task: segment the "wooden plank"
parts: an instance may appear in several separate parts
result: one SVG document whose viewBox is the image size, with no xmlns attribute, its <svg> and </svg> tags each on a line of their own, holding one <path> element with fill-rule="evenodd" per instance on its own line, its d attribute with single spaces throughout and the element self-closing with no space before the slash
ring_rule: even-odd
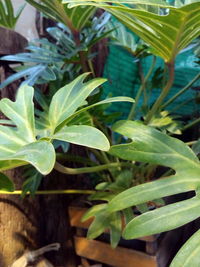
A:
<svg viewBox="0 0 200 267">
<path fill-rule="evenodd" d="M 24 51 L 25 46 L 27 46 L 27 41 L 23 36 L 16 32 L 2 27 L 0 27 L 0 55 L 6 55 L 19 53 Z"/>
<path fill-rule="evenodd" d="M 81 219 L 83 215 L 84 215 L 87 210 L 87 208 L 83 208 L 70 206 L 68 210 L 70 219 L 70 224 L 71 226 L 76 227 L 88 229 L 93 220 L 94 219 L 90 219 L 84 222 L 81 222 Z M 137 239 L 148 242 L 153 242 L 158 238 L 154 235 L 155 236 L 151 235 L 153 236 L 147 236 L 139 238 Z"/>
<path fill-rule="evenodd" d="M 99 241 L 93 240 L 88 240 L 85 238 L 79 237 L 75 237 L 75 247 L 76 253 L 78 256 L 83 257 L 103 263 L 108 264 L 115 267 L 157 267 L 156 258 L 140 252 L 130 249 L 119 247 L 118 247 L 114 249 L 108 244 Z"/>
</svg>

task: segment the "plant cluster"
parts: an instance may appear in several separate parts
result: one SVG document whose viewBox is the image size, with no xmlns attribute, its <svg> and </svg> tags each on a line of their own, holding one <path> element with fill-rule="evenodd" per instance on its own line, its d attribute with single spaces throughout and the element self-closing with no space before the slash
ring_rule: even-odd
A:
<svg viewBox="0 0 200 267">
<path fill-rule="evenodd" d="M 0 171 L 30 164 L 38 171 L 34 173 L 28 169 L 24 172 L 28 178 L 24 186 L 24 195 L 28 192 L 35 193 L 42 175 L 46 175 L 54 169 L 69 175 L 88 173 L 94 174 L 99 182 L 89 200 L 100 201 L 100 204 L 94 205 L 85 215 L 83 219 L 95 218 L 88 231 L 88 238 L 96 238 L 109 227 L 111 235 L 111 246 L 116 247 L 122 235 L 126 240 L 167 231 L 185 224 L 199 217 L 200 201 L 199 193 L 200 179 L 200 163 L 198 157 L 200 153 L 200 140 L 191 140 L 192 147 L 171 135 L 180 134 L 185 130 L 199 123 L 199 118 L 182 123 L 166 107 L 192 86 L 200 78 L 199 74 L 177 94 L 166 102 L 166 98 L 174 82 L 174 71 L 176 56 L 194 41 L 197 57 L 200 31 L 200 1 L 174 1 L 170 3 L 165 1 L 143 0 L 106 1 L 88 0 L 73 1 L 69 0 L 43 0 L 39 3 L 34 0 L 26 0 L 47 16 L 59 22 L 58 26 L 47 30 L 56 42 L 43 39 L 38 41 L 39 46 L 31 45 L 27 49 L 31 52 L 3 57 L 4 60 L 17 61 L 26 63 L 20 70 L 1 85 L 2 88 L 18 78 L 25 77 L 23 85 L 19 88 L 15 102 L 5 99 L 0 100 L 0 110 L 8 119 L 0 121 Z M 89 70 L 95 75 L 93 64 L 94 56 L 91 48 L 98 42 L 109 35 L 115 44 L 124 47 L 140 61 L 145 57 L 153 55 L 152 65 L 145 77 L 141 74 L 141 85 L 134 99 L 126 97 L 118 97 L 101 100 L 101 86 L 106 79 L 97 78 L 84 82 L 88 77 L 88 73 L 80 74 Z M 170 266 L 199 266 L 199 230 L 183 245 Z M 68 156 L 66 142 L 84 146 L 88 156 L 87 160 L 72 155 L 73 161 L 83 163 L 85 167 L 71 168 L 61 165 L 60 160 Z M 110 126 L 119 114 L 106 114 L 108 103 L 119 101 L 132 102 L 132 106 L 127 120 L 119 121 Z M 194 191 L 194 197 L 167 206 L 162 198 L 188 191 Z M 158 82 L 162 89 L 160 95 L 153 105 L 149 104 L 149 89 Z M 2 190 L 14 191 L 13 183 L 2 172 L 0 184 Z M 164 69 L 153 74 L 157 57 L 162 58 L 165 65 Z M 142 110 L 142 118 L 139 122 L 135 120 L 141 95 L 144 99 Z M 109 25 L 110 13 L 122 23 L 116 28 Z M 95 13 L 98 7 L 106 11 L 101 17 L 96 17 Z M 44 94 L 41 89 L 43 85 L 48 86 L 48 93 Z M 140 211 L 141 215 L 135 217 L 133 207 Z M 140 41 L 136 42 L 130 31 L 139 37 Z M 56 149 L 58 145 L 62 147 L 62 153 L 58 153 Z M 122 230 L 122 216 L 124 217 L 125 226 Z M 34 107 L 33 100 L 38 103 Z M 29 85 L 35 85 L 35 90 Z M 59 91 L 58 85 L 63 86 Z"/>
</svg>

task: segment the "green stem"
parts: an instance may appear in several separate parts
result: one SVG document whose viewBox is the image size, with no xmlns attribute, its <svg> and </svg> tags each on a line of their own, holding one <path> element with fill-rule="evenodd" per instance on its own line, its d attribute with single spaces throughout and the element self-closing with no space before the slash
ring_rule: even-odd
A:
<svg viewBox="0 0 200 267">
<path fill-rule="evenodd" d="M 185 126 L 182 130 L 183 131 L 187 130 L 188 129 L 199 123 L 200 123 L 200 118 L 199 118 L 195 120 Z"/>
<path fill-rule="evenodd" d="M 132 163 L 123 162 L 119 163 L 111 163 L 98 166 L 90 167 L 76 168 L 72 168 L 66 167 L 57 162 L 56 161 L 54 168 L 61 173 L 67 174 L 70 175 L 74 175 L 87 173 L 91 173 L 98 172 L 103 170 L 107 170 L 113 168 L 128 167 L 132 167 Z"/>
<path fill-rule="evenodd" d="M 133 120 L 135 116 L 136 109 L 138 105 L 140 97 L 145 88 L 146 84 L 154 69 L 154 67 L 156 62 L 156 58 L 154 55 L 153 59 L 152 64 L 147 74 L 144 79 L 144 81 L 142 78 L 142 83 L 138 91 L 135 99 L 135 103 L 133 103 L 131 110 L 128 117 L 128 120 Z"/>
<path fill-rule="evenodd" d="M 193 80 L 189 83 L 181 90 L 171 98 L 165 103 L 160 107 L 163 109 L 170 104 L 181 95 L 187 91 L 200 77 L 200 73 L 196 75 Z"/>
<path fill-rule="evenodd" d="M 37 195 L 41 195 L 58 194 L 92 194 L 96 192 L 97 191 L 91 190 L 80 190 L 71 189 L 67 190 L 52 190 L 36 191 L 35 194 Z M 17 190 L 12 192 L 8 192 L 3 190 L 0 190 L 0 194 L 18 195 L 20 195 L 24 192 L 21 190 Z M 28 191 L 26 194 L 30 194 Z"/>
<path fill-rule="evenodd" d="M 160 95 L 154 104 L 151 109 L 148 113 L 145 120 L 145 123 L 148 124 L 151 120 L 154 115 L 161 107 L 161 105 L 163 101 L 167 95 L 173 83 L 174 79 L 174 62 L 169 62 L 171 63 L 166 63 L 167 67 L 168 67 L 169 77 L 166 85 L 163 89 Z"/>
</svg>

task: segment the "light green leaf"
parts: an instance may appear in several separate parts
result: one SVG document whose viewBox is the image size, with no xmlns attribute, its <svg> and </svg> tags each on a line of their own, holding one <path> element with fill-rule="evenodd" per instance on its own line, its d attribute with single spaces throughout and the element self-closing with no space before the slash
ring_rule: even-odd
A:
<svg viewBox="0 0 200 267">
<path fill-rule="evenodd" d="M 134 160 L 156 164 L 170 167 L 178 171 L 182 171 L 183 167 L 183 161 L 185 165 L 184 168 L 185 172 L 187 165 L 190 171 L 191 166 L 199 168 L 199 160 L 190 148 L 181 141 L 175 138 L 173 138 L 160 132 L 152 127 L 148 127 L 139 122 L 127 121 L 119 121 L 114 125 L 112 129 L 117 132 L 133 140 L 130 144 L 119 145 L 111 147 L 110 153 L 121 158 L 128 160 Z"/>
<path fill-rule="evenodd" d="M 172 168 L 176 171 L 175 175 L 152 182 L 136 186 L 121 193 L 111 201 L 108 207 L 109 211 L 114 211 L 126 208 L 159 198 L 183 192 L 194 190 L 200 185 L 200 167 L 199 160 L 190 148 L 181 141 L 166 135 L 153 128 L 144 125 L 138 122 L 128 121 L 120 121 L 113 126 L 113 129 L 119 133 L 124 135 L 132 140 L 132 142 L 128 144 L 118 145 L 111 147 L 110 152 L 111 154 L 127 160 L 136 161 L 147 162 L 159 165 L 168 166 Z"/>
<path fill-rule="evenodd" d="M 1 173 L 0 174 L 0 190 L 11 192 L 14 191 L 14 185 L 13 183 L 5 174 Z"/>
<path fill-rule="evenodd" d="M 198 197 L 194 197 L 194 198 L 171 204 L 161 208 L 150 211 L 145 213 L 140 216 L 136 217 L 128 223 L 123 233 L 124 239 L 132 239 L 144 236 L 163 232 L 174 229 L 194 220 L 199 217 L 200 209 L 200 200 Z"/>
<path fill-rule="evenodd" d="M 55 162 L 55 151 L 52 144 L 48 142 L 44 141 L 37 141 L 35 137 L 35 130 L 33 98 L 33 88 L 29 86 L 25 85 L 23 86 L 19 87 L 15 103 L 6 98 L 5 98 L 0 101 L 0 109 L 11 121 L 17 127 L 10 126 L 6 126 L 0 125 L 0 171 L 25 165 L 29 163 L 33 165 L 40 172 L 45 175 L 49 173 L 53 169 Z"/>
<path fill-rule="evenodd" d="M 83 83 L 83 82 L 88 75 L 88 73 L 86 73 L 81 75 L 69 84 L 65 86 L 59 90 L 57 92 L 53 97 L 50 105 L 49 112 L 49 119 L 51 123 L 51 129 L 53 133 L 57 127 L 61 124 L 68 118 L 74 114 L 76 110 L 84 104 L 85 99 L 89 96 L 92 91 L 106 81 L 106 79 L 99 78 Z"/>
<path fill-rule="evenodd" d="M 102 150 L 105 151 L 109 150 L 110 146 L 108 141 L 106 137 L 102 132 L 95 128 L 90 126 L 82 125 L 74 125 L 67 127 L 67 126 L 63 128 L 58 132 L 54 135 L 53 134 L 52 138 L 55 139 L 84 146 Z"/>
<path fill-rule="evenodd" d="M 200 237 L 200 230 L 198 230 L 181 248 L 178 252 L 170 265 L 170 267 L 190 267 L 188 266 L 195 267 L 199 267 L 200 265 L 200 256 L 199 258 L 200 250 L 200 241 L 199 243 Z"/>
<path fill-rule="evenodd" d="M 54 148 L 52 144 L 46 141 L 36 141 L 38 142 L 31 143 L 26 145 L 21 148 L 14 154 L 9 157 L 7 157 L 7 159 L 16 160 L 20 160 L 29 163 L 35 167 L 38 171 L 44 175 L 46 175 L 51 172 L 54 166 L 55 162 L 55 152 Z"/>
<path fill-rule="evenodd" d="M 64 3 L 72 3 L 73 6 L 82 4 L 87 5 L 92 5 L 97 7 L 102 8 L 109 12 L 151 46 L 155 55 L 159 56 L 165 60 L 165 62 L 173 62 L 176 56 L 179 52 L 190 44 L 192 40 L 193 40 L 200 35 L 200 2 L 193 3 L 189 5 L 184 6 L 180 8 L 168 7 L 169 14 L 165 15 L 157 15 L 147 11 L 142 10 L 138 10 L 122 4 L 123 1 L 107 1 L 116 4 L 112 6 L 105 1 L 92 0 L 94 1 L 77 1 L 76 3 L 73 1 L 65 0 Z M 155 1 L 154 2 L 155 5 L 159 5 L 159 2 Z M 143 2 L 137 1 L 139 5 Z M 152 2 L 146 1 L 152 5 Z M 134 1 L 130 2 L 134 3 Z"/>
</svg>

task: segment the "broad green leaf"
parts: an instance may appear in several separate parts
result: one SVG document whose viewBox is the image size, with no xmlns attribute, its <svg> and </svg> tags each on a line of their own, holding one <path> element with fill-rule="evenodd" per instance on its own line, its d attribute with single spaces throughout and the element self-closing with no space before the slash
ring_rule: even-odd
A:
<svg viewBox="0 0 200 267">
<path fill-rule="evenodd" d="M 131 206 L 140 204 L 148 201 L 183 192 L 194 190 L 200 185 L 200 167 L 199 160 L 190 148 L 181 141 L 166 135 L 153 128 L 143 125 L 142 123 L 130 121 L 120 121 L 113 126 L 113 130 L 133 140 L 128 144 L 117 145 L 111 147 L 110 152 L 111 154 L 127 160 L 136 161 L 147 162 L 159 165 L 167 166 L 173 168 L 177 173 L 173 176 L 161 179 L 160 180 L 144 184 L 133 187 L 121 193 L 111 201 L 108 207 L 109 211 L 114 211 L 126 208 Z"/>
<path fill-rule="evenodd" d="M 11 192 L 14 191 L 14 185 L 13 183 L 5 174 L 1 173 L 0 174 L 0 190 Z"/>
<path fill-rule="evenodd" d="M 51 123 L 51 129 L 53 133 L 57 127 L 64 121 L 75 113 L 77 109 L 83 105 L 85 100 L 95 88 L 96 88 L 106 81 L 105 79 L 100 78 L 94 79 L 90 81 L 84 83 L 85 78 L 89 75 L 86 73 L 81 75 L 69 84 L 58 90 L 56 94 L 54 95 L 50 104 L 49 113 L 49 119 Z"/>
<path fill-rule="evenodd" d="M 200 256 L 199 258 L 200 250 L 200 241 L 199 243 L 200 237 L 200 230 L 198 230 L 181 248 L 178 252 L 170 265 L 170 267 L 188 267 L 190 266 L 195 267 L 199 267 L 200 265 Z"/>
<path fill-rule="evenodd" d="M 110 146 L 108 141 L 106 137 L 102 132 L 95 128 L 90 126 L 82 125 L 75 125 L 71 126 L 67 126 L 63 128 L 51 138 L 55 139 L 84 146 L 102 150 L 105 151 L 109 150 Z"/>
<path fill-rule="evenodd" d="M 7 159 L 16 160 L 20 160 L 29 163 L 35 167 L 38 171 L 44 175 L 46 175 L 51 172 L 54 166 L 55 162 L 55 151 L 53 146 L 51 143 L 44 141 L 36 141 L 38 142 L 31 143 L 26 145 L 21 148 L 14 154 L 7 157 Z"/>
<path fill-rule="evenodd" d="M 194 198 L 168 205 L 164 207 L 153 210 L 145 213 L 140 216 L 136 217 L 131 221 L 127 225 L 123 233 L 124 239 L 132 239 L 144 236 L 163 232 L 174 229 L 194 220 L 199 217 L 200 207 L 200 200 L 198 197 L 194 197 Z"/>
<path fill-rule="evenodd" d="M 37 141 L 35 135 L 34 109 L 33 100 L 33 88 L 29 86 L 25 85 L 23 86 L 19 87 L 15 103 L 6 98 L 5 98 L 0 101 L 0 109 L 6 116 L 17 127 L 10 126 L 6 126 L 0 125 L 0 171 L 16 167 L 25 165 L 29 163 L 33 165 L 40 172 L 45 175 L 49 173 L 53 169 L 55 162 L 55 151 L 52 144 L 48 142 L 44 141 Z"/>
<path fill-rule="evenodd" d="M 200 35 L 200 2 L 193 3 L 179 8 L 172 7 L 168 7 L 170 13 L 166 15 L 157 15 L 147 11 L 142 10 L 138 10 L 122 4 L 122 2 L 115 1 L 108 1 L 109 3 L 115 2 L 115 5 L 107 4 L 107 1 L 104 1 L 99 2 L 98 0 L 92 1 L 76 1 L 78 2 L 64 0 L 65 3 L 72 3 L 73 6 L 82 4 L 86 5 L 86 4 L 95 6 L 104 9 L 109 12 L 146 42 L 153 48 L 152 51 L 155 55 L 159 56 L 165 60 L 165 62 L 173 62 L 176 56 L 179 52 L 190 44 L 194 39 Z"/>
<path fill-rule="evenodd" d="M 187 164 L 184 167 L 185 172 L 187 165 L 189 170 L 190 166 L 199 167 L 199 160 L 190 148 L 181 141 L 177 139 L 164 134 L 160 131 L 156 130 L 152 127 L 148 127 L 139 122 L 127 121 L 119 121 L 114 125 L 112 129 L 117 132 L 133 140 L 130 144 L 118 145 L 111 147 L 110 153 L 121 158 L 128 160 L 134 160 L 156 164 L 170 167 L 176 170 L 181 172 L 183 170 L 183 162 Z"/>
</svg>

